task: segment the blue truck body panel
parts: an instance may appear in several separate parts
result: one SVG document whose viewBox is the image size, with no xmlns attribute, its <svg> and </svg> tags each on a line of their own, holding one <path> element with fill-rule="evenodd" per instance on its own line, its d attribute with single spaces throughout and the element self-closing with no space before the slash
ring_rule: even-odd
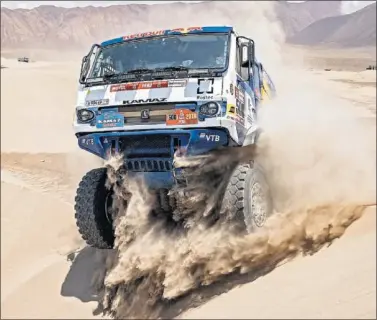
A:
<svg viewBox="0 0 377 320">
<path fill-rule="evenodd" d="M 168 189 L 172 187 L 176 181 L 176 177 L 180 175 L 180 169 L 174 168 L 173 161 L 175 153 L 181 151 L 188 155 L 198 155 L 228 145 L 230 141 L 227 131 L 222 128 L 217 129 L 215 128 L 207 129 L 177 129 L 134 131 L 108 132 L 101 132 L 85 134 L 78 137 L 78 141 L 79 147 L 106 160 L 112 154 L 118 153 L 124 155 L 124 164 L 130 176 L 142 175 L 148 186 L 154 189 L 166 188 Z"/>
</svg>

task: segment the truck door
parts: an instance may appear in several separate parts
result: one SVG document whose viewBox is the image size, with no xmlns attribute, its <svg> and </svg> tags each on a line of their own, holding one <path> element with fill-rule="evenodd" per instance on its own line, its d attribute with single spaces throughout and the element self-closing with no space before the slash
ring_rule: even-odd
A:
<svg viewBox="0 0 377 320">
<path fill-rule="evenodd" d="M 260 65 L 261 83 L 261 97 L 262 101 L 265 101 L 274 98 L 275 94 L 275 88 L 274 84 L 271 79 L 267 72 L 264 68 L 262 64 Z"/>
<path fill-rule="evenodd" d="M 247 38 L 239 37 L 237 41 L 237 57 L 236 61 L 237 65 L 237 88 L 235 89 L 235 93 L 237 108 L 239 108 L 241 115 L 243 118 L 243 124 L 246 130 L 252 126 L 256 120 L 256 97 L 253 91 L 254 84 L 253 70 L 250 65 L 250 61 L 242 61 L 242 57 L 245 57 L 245 52 L 242 52 L 246 47 L 242 45 L 248 41 Z"/>
<path fill-rule="evenodd" d="M 258 63 L 256 63 L 252 65 L 252 72 L 253 76 L 250 82 L 253 89 L 253 91 L 255 95 L 255 104 L 257 108 L 261 102 L 262 98 L 261 93 L 261 82 L 262 80 L 260 70 L 260 64 Z"/>
</svg>

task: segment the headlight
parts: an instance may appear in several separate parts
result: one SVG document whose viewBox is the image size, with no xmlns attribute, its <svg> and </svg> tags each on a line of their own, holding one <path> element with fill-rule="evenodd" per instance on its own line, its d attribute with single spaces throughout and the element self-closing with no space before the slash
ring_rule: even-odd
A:
<svg viewBox="0 0 377 320">
<path fill-rule="evenodd" d="M 94 112 L 90 110 L 86 109 L 81 109 L 77 110 L 77 116 L 79 121 L 82 122 L 88 122 L 94 118 Z"/>
<path fill-rule="evenodd" d="M 213 116 L 217 114 L 219 110 L 219 106 L 217 103 L 213 102 L 208 102 L 210 103 L 206 103 L 200 106 L 199 111 L 201 114 L 209 116 Z"/>
</svg>

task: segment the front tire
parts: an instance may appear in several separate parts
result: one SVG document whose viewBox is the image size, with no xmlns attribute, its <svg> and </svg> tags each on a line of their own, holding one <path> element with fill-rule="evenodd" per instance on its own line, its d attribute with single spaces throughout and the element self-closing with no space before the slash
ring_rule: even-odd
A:
<svg viewBox="0 0 377 320">
<path fill-rule="evenodd" d="M 254 162 L 252 165 L 246 164 L 239 165 L 234 171 L 231 177 L 225 192 L 223 203 L 223 214 L 225 213 L 228 219 L 235 223 L 238 231 L 252 233 L 263 227 L 266 221 L 273 211 L 272 199 L 268 185 L 262 169 L 259 165 Z"/>
<path fill-rule="evenodd" d="M 107 172 L 106 168 L 99 168 L 89 171 L 82 179 L 77 190 L 75 200 L 75 215 L 77 227 L 79 232 L 88 245 L 100 249 L 111 249 L 114 245 L 114 234 L 111 215 L 108 210 L 111 206 L 112 198 L 112 191 L 107 189 L 105 185 L 107 177 Z"/>
</svg>

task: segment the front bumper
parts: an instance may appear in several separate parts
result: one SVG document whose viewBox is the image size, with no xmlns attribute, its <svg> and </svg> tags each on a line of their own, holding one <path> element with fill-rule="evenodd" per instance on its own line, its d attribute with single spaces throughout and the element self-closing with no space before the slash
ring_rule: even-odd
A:
<svg viewBox="0 0 377 320">
<path fill-rule="evenodd" d="M 153 189 L 170 188 L 176 183 L 180 176 L 181 170 L 173 167 L 173 163 L 174 155 L 178 152 L 182 151 L 187 155 L 196 155 L 205 153 L 223 146 L 228 146 L 230 142 L 229 134 L 226 130 L 213 128 L 209 129 L 179 129 L 113 132 L 99 132 L 86 134 L 78 136 L 78 141 L 79 147 L 104 159 L 108 159 L 111 155 L 118 154 L 124 154 L 124 166 L 130 176 L 142 175 L 146 183 Z"/>
</svg>

